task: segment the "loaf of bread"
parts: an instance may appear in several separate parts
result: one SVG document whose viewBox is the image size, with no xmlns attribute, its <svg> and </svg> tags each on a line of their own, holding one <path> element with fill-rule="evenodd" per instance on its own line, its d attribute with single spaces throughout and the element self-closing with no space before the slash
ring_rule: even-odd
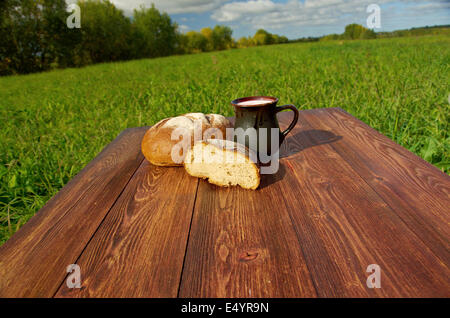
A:
<svg viewBox="0 0 450 318">
<path fill-rule="evenodd" d="M 195 143 L 192 149 L 187 152 L 184 162 L 184 166 L 188 174 L 197 177 L 207 179 L 211 183 L 221 186 L 233 186 L 238 185 L 246 189 L 256 189 L 260 183 L 260 175 L 259 168 L 255 162 L 256 154 L 244 146 L 229 140 L 209 139 L 205 141 L 199 141 Z"/>
<path fill-rule="evenodd" d="M 199 129 L 200 139 L 202 139 L 204 133 L 207 129 L 214 128 L 219 130 L 224 139 L 226 135 L 226 128 L 232 127 L 230 123 L 224 116 L 217 114 L 190 113 L 182 115 L 163 119 L 150 128 L 146 133 L 142 140 L 141 149 L 144 156 L 150 163 L 160 166 L 182 166 L 185 154 L 180 149 L 178 159 L 175 163 L 173 159 L 172 152 L 175 146 L 181 140 L 172 140 L 172 133 L 178 128 L 183 128 L 188 132 L 190 137 L 189 144 L 183 149 L 186 151 L 193 146 L 194 141 L 195 129 Z M 198 127 L 199 122 L 201 127 Z"/>
</svg>

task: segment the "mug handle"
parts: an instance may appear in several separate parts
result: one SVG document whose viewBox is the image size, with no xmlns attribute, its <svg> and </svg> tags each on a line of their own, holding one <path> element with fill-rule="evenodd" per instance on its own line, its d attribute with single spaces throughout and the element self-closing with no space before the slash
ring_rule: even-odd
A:
<svg viewBox="0 0 450 318">
<path fill-rule="evenodd" d="M 294 113 L 294 118 L 293 120 L 287 129 L 282 132 L 280 132 L 280 135 L 281 139 L 280 144 L 291 130 L 294 128 L 298 121 L 299 116 L 299 112 L 297 108 L 293 105 L 291 104 L 287 104 L 289 105 L 277 106 L 276 109 L 275 113 L 277 113 L 283 110 L 288 109 L 293 111 Z"/>
</svg>

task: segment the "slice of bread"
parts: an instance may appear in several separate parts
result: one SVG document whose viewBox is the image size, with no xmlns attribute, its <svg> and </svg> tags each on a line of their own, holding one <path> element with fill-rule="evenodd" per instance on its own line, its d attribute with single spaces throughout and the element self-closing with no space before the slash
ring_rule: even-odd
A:
<svg viewBox="0 0 450 318">
<path fill-rule="evenodd" d="M 194 145 L 186 154 L 184 162 L 184 166 L 187 173 L 195 177 L 207 179 L 210 183 L 221 186 L 233 186 L 238 185 L 246 189 L 255 189 L 259 186 L 260 180 L 260 175 L 259 168 L 252 159 L 256 158 L 255 153 L 242 145 L 229 140 L 211 139 L 204 141 L 197 141 Z"/>
</svg>

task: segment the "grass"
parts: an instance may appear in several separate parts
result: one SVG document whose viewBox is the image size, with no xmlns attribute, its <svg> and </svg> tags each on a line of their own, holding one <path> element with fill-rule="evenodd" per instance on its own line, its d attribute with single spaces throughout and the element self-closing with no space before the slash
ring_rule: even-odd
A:
<svg viewBox="0 0 450 318">
<path fill-rule="evenodd" d="M 4 242 L 54 195 L 106 145 L 127 127 L 150 125 L 164 117 L 187 112 L 215 112 L 230 116 L 233 112 L 228 103 L 234 98 L 251 95 L 271 95 L 280 97 L 280 104 L 292 103 L 301 109 L 325 107 L 341 107 L 395 141 L 448 173 L 450 169 L 449 105 L 450 61 L 450 36 L 429 36 L 429 37 L 281 45 L 118 63 L 101 64 L 80 69 L 59 70 L 46 73 L 0 78 L 0 111 L 2 122 L 0 137 L 0 245 Z"/>
</svg>

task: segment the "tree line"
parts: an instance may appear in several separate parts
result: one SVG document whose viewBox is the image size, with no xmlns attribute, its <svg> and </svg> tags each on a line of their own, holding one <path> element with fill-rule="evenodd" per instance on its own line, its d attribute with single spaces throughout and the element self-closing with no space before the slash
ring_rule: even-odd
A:
<svg viewBox="0 0 450 318">
<path fill-rule="evenodd" d="M 1 0 L 0 5 L 0 75 L 33 73 L 55 68 L 78 67 L 96 63 L 173 55 L 226 49 L 288 42 L 286 37 L 275 35 L 261 29 L 257 31 L 253 37 L 242 38 L 237 41 L 232 38 L 232 29 L 226 26 L 218 25 L 213 28 L 203 28 L 200 32 L 192 31 L 185 33 L 180 32 L 179 27 L 166 13 L 162 13 L 153 5 L 149 8 L 142 7 L 134 10 L 132 17 L 128 17 L 108 0 L 79 0 L 81 28 L 69 28 L 66 21 L 69 15 L 65 0 Z"/>
<path fill-rule="evenodd" d="M 69 15 L 65 0 L 0 0 L 0 75 L 21 74 L 38 72 L 56 68 L 78 67 L 96 63 L 202 52 L 293 42 L 305 42 L 337 40 L 369 39 L 402 36 L 414 36 L 432 34 L 449 34 L 450 30 L 448 26 L 418 28 L 388 32 L 377 33 L 358 24 L 347 25 L 343 34 L 333 34 L 320 37 L 311 37 L 288 41 L 287 37 L 269 33 L 264 29 L 257 30 L 254 36 L 242 37 L 237 40 L 233 39 L 231 28 L 219 24 L 212 28 L 204 28 L 199 31 L 180 32 L 179 27 L 168 14 L 159 12 L 153 5 L 149 8 L 142 7 L 134 10 L 132 17 L 128 17 L 108 0 L 79 0 L 77 3 L 80 8 L 81 19 L 81 28 L 69 28 L 66 21 Z"/>
<path fill-rule="evenodd" d="M 429 35 L 450 34 L 450 25 L 436 26 L 430 26 L 414 28 L 402 30 L 397 30 L 389 32 L 376 32 L 361 25 L 357 24 L 350 24 L 345 27 L 344 33 L 340 34 L 332 34 L 321 37 L 315 39 L 320 41 L 339 40 L 350 40 L 367 39 L 386 38 L 401 37 L 420 36 Z"/>
<path fill-rule="evenodd" d="M 376 33 L 372 30 L 364 27 L 364 26 L 357 24 L 350 24 L 345 27 L 345 30 L 343 34 L 332 34 L 324 36 L 319 39 L 320 41 L 339 40 L 346 40 L 367 39 L 372 39 L 376 38 Z"/>
</svg>

